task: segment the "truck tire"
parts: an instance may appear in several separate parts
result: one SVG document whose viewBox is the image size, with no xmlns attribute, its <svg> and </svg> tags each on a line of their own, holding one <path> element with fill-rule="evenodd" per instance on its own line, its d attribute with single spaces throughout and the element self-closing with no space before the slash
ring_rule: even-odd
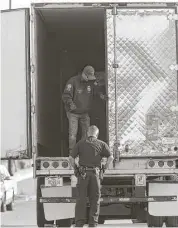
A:
<svg viewBox="0 0 178 228">
<path fill-rule="evenodd" d="M 58 227 L 71 227 L 72 223 L 72 219 L 64 219 L 60 220 L 56 220 L 58 221 L 56 223 Z"/>
<path fill-rule="evenodd" d="M 37 210 L 37 226 L 39 227 L 43 227 L 47 224 L 52 225 L 54 224 L 54 221 L 47 221 L 45 218 L 43 205 L 44 204 L 40 203 L 41 192 L 40 186 L 44 184 L 44 178 L 42 177 L 38 177 L 37 180 L 37 190 L 36 188 L 37 194 L 36 206 Z"/>
<path fill-rule="evenodd" d="M 166 222 L 166 226 L 169 227 L 178 227 L 178 216 L 169 216 L 171 217 L 167 217 Z"/>
<path fill-rule="evenodd" d="M 147 226 L 150 227 L 162 227 L 164 222 L 164 217 L 158 216 L 153 216 L 148 214 L 147 221 Z"/>
</svg>

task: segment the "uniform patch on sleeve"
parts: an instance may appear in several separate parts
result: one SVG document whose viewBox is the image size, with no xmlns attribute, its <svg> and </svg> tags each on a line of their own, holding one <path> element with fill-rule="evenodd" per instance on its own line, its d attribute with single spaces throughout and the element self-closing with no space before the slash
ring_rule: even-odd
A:
<svg viewBox="0 0 178 228">
<path fill-rule="evenodd" d="M 71 84 L 67 84 L 66 86 L 66 90 L 69 91 L 71 91 L 72 87 L 72 85 Z"/>
</svg>

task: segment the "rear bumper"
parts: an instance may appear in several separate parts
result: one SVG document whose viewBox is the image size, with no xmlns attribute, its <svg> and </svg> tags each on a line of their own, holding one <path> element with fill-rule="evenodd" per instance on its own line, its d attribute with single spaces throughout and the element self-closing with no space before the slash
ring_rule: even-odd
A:
<svg viewBox="0 0 178 228">
<path fill-rule="evenodd" d="M 122 197 L 101 197 L 100 202 L 101 206 L 109 205 L 113 204 L 132 203 L 149 202 L 168 202 L 177 201 L 177 197 L 176 195 L 174 196 L 159 196 L 141 197 L 128 198 Z M 41 197 L 40 199 L 40 203 L 76 203 L 76 198 L 70 197 Z"/>
<path fill-rule="evenodd" d="M 144 174 L 148 176 L 152 176 L 153 175 L 157 176 L 174 175 L 174 174 L 178 175 L 178 169 L 160 169 L 162 170 L 154 169 L 136 169 L 132 170 L 128 169 L 111 169 L 106 171 L 104 175 L 105 177 L 120 176 L 133 176 L 137 174 Z M 55 175 L 74 175 L 74 171 L 73 169 L 67 170 L 61 170 L 56 169 L 52 170 L 36 170 L 36 175 L 38 176 Z"/>
</svg>

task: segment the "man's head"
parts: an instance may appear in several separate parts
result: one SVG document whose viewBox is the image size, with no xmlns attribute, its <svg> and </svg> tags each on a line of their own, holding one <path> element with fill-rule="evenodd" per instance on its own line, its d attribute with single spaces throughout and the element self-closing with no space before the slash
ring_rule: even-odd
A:
<svg viewBox="0 0 178 228">
<path fill-rule="evenodd" d="M 99 133 L 99 129 L 94 125 L 93 125 L 89 127 L 87 132 L 87 136 L 90 137 L 94 137 L 98 138 Z"/>
<path fill-rule="evenodd" d="M 95 71 L 93 67 L 88 65 L 88 66 L 85 67 L 82 72 L 82 77 L 85 81 L 96 80 L 95 73 Z"/>
</svg>

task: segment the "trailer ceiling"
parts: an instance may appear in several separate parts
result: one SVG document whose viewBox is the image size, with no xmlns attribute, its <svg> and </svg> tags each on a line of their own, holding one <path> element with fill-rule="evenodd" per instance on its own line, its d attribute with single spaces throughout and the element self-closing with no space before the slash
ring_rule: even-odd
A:
<svg viewBox="0 0 178 228">
<path fill-rule="evenodd" d="M 103 11 L 104 9 L 89 9 L 83 8 L 78 9 L 74 8 L 76 9 L 38 9 L 38 11 L 47 26 L 51 28 L 57 27 L 60 28 L 82 28 L 91 27 L 92 24 L 92 28 L 96 27 L 103 26 Z"/>
</svg>

